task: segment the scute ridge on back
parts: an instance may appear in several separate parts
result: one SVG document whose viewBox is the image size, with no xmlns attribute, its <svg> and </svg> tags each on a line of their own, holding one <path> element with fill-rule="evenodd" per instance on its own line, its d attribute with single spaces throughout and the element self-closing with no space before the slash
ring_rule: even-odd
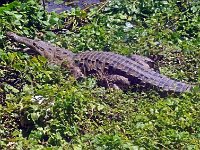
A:
<svg viewBox="0 0 200 150">
<path fill-rule="evenodd" d="M 20 36 L 16 34 L 11 32 L 7 32 L 6 36 L 17 42 L 24 44 L 41 55 L 45 57 L 49 60 L 59 65 L 64 64 L 64 66 L 68 68 L 74 77 L 78 79 L 80 77 L 88 76 L 89 75 L 96 76 L 98 81 L 104 83 L 106 87 L 120 88 L 120 85 L 127 86 L 136 84 L 140 85 L 144 85 L 158 88 L 164 91 L 171 91 L 176 93 L 180 93 L 192 90 L 193 85 L 188 84 L 168 78 L 167 76 L 160 74 L 154 70 L 145 62 L 146 60 L 151 61 L 151 60 L 142 56 L 134 56 L 134 59 L 129 58 L 112 52 L 86 51 L 75 54 L 70 51 L 63 48 L 57 47 L 47 42 L 39 40 L 35 40 Z M 135 60 L 139 58 L 139 61 Z"/>
</svg>

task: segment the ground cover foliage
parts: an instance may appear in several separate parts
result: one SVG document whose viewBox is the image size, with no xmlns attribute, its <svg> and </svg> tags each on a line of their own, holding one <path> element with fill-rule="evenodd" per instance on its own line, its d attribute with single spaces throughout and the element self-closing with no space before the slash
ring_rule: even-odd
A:
<svg viewBox="0 0 200 150">
<path fill-rule="evenodd" d="M 18 45 L 8 40 L 5 36 L 5 31 L 12 31 L 31 38 L 38 38 L 72 50 L 74 53 L 87 50 L 111 51 L 125 55 L 134 53 L 157 58 L 161 73 L 176 79 L 192 83 L 199 83 L 200 33 L 200 9 L 200 1 L 183 1 L 132 0 L 114 0 L 103 4 L 88 11 L 77 9 L 62 14 L 44 13 L 43 9 L 35 0 L 22 1 L 16 1 L 0 7 L 0 82 L 0 94 L 1 98 L 0 107 L 0 149 L 106 149 L 200 149 L 200 95 L 198 86 L 193 92 L 176 95 L 170 95 L 161 98 L 155 90 L 140 92 L 125 92 L 105 89 L 96 85 L 95 79 L 88 78 L 84 81 L 80 82 L 75 81 L 64 68 L 48 63 L 46 59 L 40 56 L 31 56 L 21 52 L 25 45 Z"/>
</svg>

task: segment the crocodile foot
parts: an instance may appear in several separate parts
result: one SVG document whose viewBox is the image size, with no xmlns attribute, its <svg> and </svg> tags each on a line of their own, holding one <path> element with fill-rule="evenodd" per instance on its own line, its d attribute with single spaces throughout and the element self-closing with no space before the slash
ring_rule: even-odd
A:
<svg viewBox="0 0 200 150">
<path fill-rule="evenodd" d="M 100 79 L 99 78 L 99 83 L 100 85 L 105 87 L 108 88 L 119 89 L 117 90 L 122 89 L 123 89 L 123 90 L 128 88 L 130 85 L 130 81 L 128 80 L 129 79 L 119 75 L 107 75 L 105 76 Z"/>
<path fill-rule="evenodd" d="M 80 68 L 69 62 L 73 62 L 71 61 L 64 61 L 63 63 L 62 61 L 61 68 L 69 69 L 67 70 L 69 70 L 71 75 L 77 80 L 83 79 L 85 77 L 83 73 L 81 72 Z"/>
</svg>

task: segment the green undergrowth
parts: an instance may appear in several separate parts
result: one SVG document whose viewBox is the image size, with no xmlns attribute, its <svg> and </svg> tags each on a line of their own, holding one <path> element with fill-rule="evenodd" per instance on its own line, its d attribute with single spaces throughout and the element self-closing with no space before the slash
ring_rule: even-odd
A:
<svg viewBox="0 0 200 150">
<path fill-rule="evenodd" d="M 200 149 L 200 106 L 199 79 L 200 38 L 199 15 L 200 9 L 198 1 L 177 2 L 173 1 L 141 0 L 130 1 L 126 0 L 115 0 L 103 3 L 89 11 L 82 10 L 75 8 L 68 12 L 59 14 L 53 13 L 44 13 L 43 9 L 35 0 L 22 1 L 16 1 L 0 7 L 0 99 L 0 149 L 72 149 L 76 150 L 87 149 L 109 150 L 114 149 L 128 149 L 132 150 L 147 149 Z M 90 50 L 111 51 L 128 56 L 134 53 L 150 57 L 156 61 L 161 73 L 175 79 L 197 85 L 193 91 L 179 95 L 169 94 L 165 97 L 160 96 L 155 90 L 136 92 L 124 92 L 97 86 L 95 79 L 89 77 L 82 81 L 76 81 L 65 68 L 50 63 L 41 56 L 29 55 L 21 51 L 26 47 L 8 40 L 5 36 L 5 31 L 11 31 L 30 38 L 38 38 L 55 44 L 61 47 L 67 48 L 75 52 Z"/>
</svg>

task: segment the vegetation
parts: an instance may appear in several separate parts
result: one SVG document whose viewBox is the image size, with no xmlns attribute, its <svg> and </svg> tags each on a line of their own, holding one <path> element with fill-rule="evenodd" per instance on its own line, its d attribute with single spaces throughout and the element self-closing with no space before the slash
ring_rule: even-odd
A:
<svg viewBox="0 0 200 150">
<path fill-rule="evenodd" d="M 46 59 L 40 56 L 32 56 L 22 52 L 24 45 L 17 45 L 5 38 L 5 31 L 12 31 L 30 38 L 39 38 L 76 52 L 84 51 L 88 49 L 110 51 L 126 55 L 134 53 L 157 58 L 161 73 L 182 81 L 199 84 L 200 80 L 199 60 L 200 56 L 200 2 L 193 0 L 184 1 L 136 0 L 113 0 L 87 11 L 75 8 L 68 12 L 59 14 L 53 13 L 44 13 L 43 7 L 33 0 L 29 0 L 22 2 L 16 0 L 11 3 L 0 7 L 0 88 L 1 99 L 0 106 L 0 149 L 96 149 L 100 150 L 109 149 L 189 149 L 200 149 L 200 95 L 198 86 L 192 92 L 161 97 L 155 90 L 139 92 L 125 92 L 105 89 L 96 85 L 95 79 L 89 78 L 81 82 L 74 80 L 65 69 L 49 63 Z"/>
</svg>

